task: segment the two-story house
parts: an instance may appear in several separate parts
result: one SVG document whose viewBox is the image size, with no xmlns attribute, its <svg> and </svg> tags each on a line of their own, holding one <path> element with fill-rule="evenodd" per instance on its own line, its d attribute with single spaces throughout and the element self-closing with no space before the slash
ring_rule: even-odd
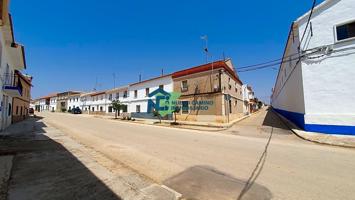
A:
<svg viewBox="0 0 355 200">
<path fill-rule="evenodd" d="M 113 108 L 112 103 L 114 100 L 118 100 L 120 103 L 124 105 L 119 113 L 126 112 L 127 112 L 128 107 L 127 107 L 129 103 L 128 99 L 129 95 L 128 90 L 128 86 L 123 86 L 121 87 L 120 87 L 108 90 L 104 93 L 106 93 L 106 106 L 105 104 L 107 114 L 114 114 L 115 112 L 115 110 Z"/>
<path fill-rule="evenodd" d="M 53 94 L 50 98 L 50 103 L 49 107 L 50 105 L 50 110 L 51 112 L 55 112 L 57 109 L 57 94 Z"/>
<path fill-rule="evenodd" d="M 32 77 L 23 74 L 19 71 L 15 70 L 15 84 L 17 85 L 21 85 L 22 90 L 21 92 L 21 96 L 19 97 L 13 97 L 12 104 L 13 104 L 12 123 L 18 122 L 23 120 L 27 118 L 29 114 L 30 101 L 31 97 Z"/>
<path fill-rule="evenodd" d="M 10 125 L 12 121 L 13 107 L 13 98 L 21 98 L 23 95 L 23 88 L 20 81 L 16 77 L 16 70 L 20 71 L 26 68 L 26 62 L 25 58 L 24 47 L 15 41 L 13 24 L 12 23 L 12 18 L 8 11 L 9 7 L 9 0 L 0 1 L 0 80 L 0 103 L 0 130 L 4 130 L 6 128 Z"/>
<path fill-rule="evenodd" d="M 65 91 L 67 92 L 62 92 L 57 94 L 56 105 L 56 111 L 59 112 L 64 112 L 68 111 L 69 107 L 69 101 L 71 96 L 75 95 L 79 95 L 82 93 L 78 91 Z"/>
<path fill-rule="evenodd" d="M 154 102 L 156 97 L 149 97 L 149 94 L 153 92 L 159 88 L 169 93 L 173 91 L 173 82 L 171 74 L 167 74 L 169 75 L 164 75 L 147 80 L 137 82 L 129 85 L 129 95 L 128 102 L 129 100 L 128 111 L 132 117 L 143 118 L 154 118 L 152 111 L 148 109 L 148 104 L 150 100 Z"/>
<path fill-rule="evenodd" d="M 355 0 L 326 0 L 314 8 L 313 12 L 309 11 L 292 23 L 290 30 L 283 57 L 283 61 L 280 67 L 271 99 L 271 105 L 279 113 L 293 122 L 301 128 L 307 131 L 335 134 L 340 134 L 355 135 L 355 108 L 352 101 L 355 97 L 355 70 L 354 66 L 355 60 Z"/>
<path fill-rule="evenodd" d="M 243 99 L 242 84 L 233 66 L 232 61 L 230 59 L 226 60 L 217 61 L 203 65 L 179 71 L 172 74 L 172 76 L 174 83 L 174 92 L 177 92 L 181 93 L 180 101 L 181 107 L 179 115 L 177 116 L 178 120 L 198 121 L 215 122 L 227 122 L 240 117 L 243 115 Z"/>
</svg>

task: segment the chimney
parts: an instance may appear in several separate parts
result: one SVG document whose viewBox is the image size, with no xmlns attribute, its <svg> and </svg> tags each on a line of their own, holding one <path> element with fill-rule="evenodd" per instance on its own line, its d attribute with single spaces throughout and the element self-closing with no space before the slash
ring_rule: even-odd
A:
<svg viewBox="0 0 355 200">
<path fill-rule="evenodd" d="M 139 74 L 139 82 L 141 82 L 141 74 Z"/>
<path fill-rule="evenodd" d="M 162 67 L 161 72 L 161 76 L 164 76 L 164 69 Z"/>
</svg>

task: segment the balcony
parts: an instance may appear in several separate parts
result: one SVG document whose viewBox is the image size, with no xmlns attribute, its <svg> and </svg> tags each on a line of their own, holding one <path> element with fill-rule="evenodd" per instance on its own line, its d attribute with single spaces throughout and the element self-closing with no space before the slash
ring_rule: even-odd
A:
<svg viewBox="0 0 355 200">
<path fill-rule="evenodd" d="M 9 74 L 5 74 L 3 81 L 4 81 L 3 88 L 4 93 L 9 96 L 14 97 L 22 97 L 23 87 L 19 79 L 19 76 L 17 75 Z"/>
<path fill-rule="evenodd" d="M 9 54 L 8 54 L 11 61 L 12 65 L 15 70 L 21 70 L 26 69 L 26 62 L 25 57 L 24 46 L 14 43 L 13 43 L 9 49 L 8 47 L 8 50 Z"/>
</svg>

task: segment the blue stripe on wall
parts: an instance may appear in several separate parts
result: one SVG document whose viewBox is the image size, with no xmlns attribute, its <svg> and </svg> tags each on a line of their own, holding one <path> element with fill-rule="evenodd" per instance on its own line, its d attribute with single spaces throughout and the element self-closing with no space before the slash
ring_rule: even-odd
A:
<svg viewBox="0 0 355 200">
<path fill-rule="evenodd" d="M 291 121 L 299 127 L 303 129 L 304 129 L 305 123 L 304 118 L 304 114 L 293 112 L 282 110 L 274 108 L 273 108 L 274 110 L 286 118 Z"/>
<path fill-rule="evenodd" d="M 310 124 L 305 124 L 304 130 L 312 132 L 318 132 L 328 134 L 348 135 L 355 135 L 355 126 L 346 126 L 332 125 L 328 125 Z"/>
<path fill-rule="evenodd" d="M 348 126 L 332 125 L 312 124 L 305 124 L 304 118 L 304 114 L 287 111 L 273 108 L 274 110 L 286 118 L 291 121 L 299 127 L 306 131 L 323 133 L 328 134 L 349 135 L 355 135 L 355 126 Z"/>
</svg>

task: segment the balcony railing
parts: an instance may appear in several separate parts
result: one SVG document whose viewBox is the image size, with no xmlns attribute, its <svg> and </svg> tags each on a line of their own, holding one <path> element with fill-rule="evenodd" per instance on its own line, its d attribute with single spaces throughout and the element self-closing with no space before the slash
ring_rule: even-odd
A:
<svg viewBox="0 0 355 200">
<path fill-rule="evenodd" d="M 21 83 L 20 78 L 17 74 L 13 74 L 5 73 L 3 77 L 2 76 L 3 86 L 3 91 L 9 95 L 14 97 L 18 97 L 22 96 L 23 88 L 22 84 Z"/>
</svg>

